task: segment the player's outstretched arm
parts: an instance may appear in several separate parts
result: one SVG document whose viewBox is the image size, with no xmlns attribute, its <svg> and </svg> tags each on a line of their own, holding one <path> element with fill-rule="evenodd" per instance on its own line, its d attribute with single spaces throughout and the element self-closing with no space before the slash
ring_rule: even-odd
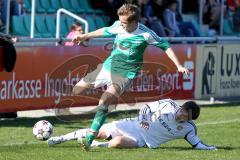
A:
<svg viewBox="0 0 240 160">
<path fill-rule="evenodd" d="M 203 143 L 198 137 L 196 133 L 197 133 L 196 128 L 197 127 L 193 127 L 193 129 L 185 135 L 184 139 L 195 149 L 202 150 L 216 150 L 218 149 L 214 146 L 210 146 Z"/>
<path fill-rule="evenodd" d="M 102 28 L 97 30 L 84 34 L 79 34 L 75 36 L 74 37 L 72 40 L 75 44 L 79 44 L 84 41 L 91 38 L 102 37 L 104 34 L 104 28 Z"/>
<path fill-rule="evenodd" d="M 181 65 L 178 59 L 175 54 L 171 48 L 169 48 L 165 51 L 169 58 L 173 61 L 177 68 L 179 72 L 180 72 L 184 73 L 188 75 L 189 74 L 189 70 Z"/>
</svg>

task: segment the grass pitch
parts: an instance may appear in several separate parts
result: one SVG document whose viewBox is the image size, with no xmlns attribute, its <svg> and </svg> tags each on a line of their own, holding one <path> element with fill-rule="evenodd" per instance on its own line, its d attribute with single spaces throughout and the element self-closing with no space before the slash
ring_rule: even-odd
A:
<svg viewBox="0 0 240 160">
<path fill-rule="evenodd" d="M 93 149 L 89 152 L 86 152 L 80 149 L 76 141 L 67 142 L 53 147 L 48 147 L 45 141 L 39 141 L 34 138 L 32 134 L 32 127 L 38 120 L 45 119 L 51 122 L 54 126 L 54 135 L 64 134 L 81 128 L 89 127 L 92 118 L 79 118 L 72 120 L 61 117 L 24 118 L 19 118 L 12 120 L 0 120 L 0 160 L 70 160 L 146 160 L 156 160 L 154 159 L 172 160 L 239 160 L 240 154 L 240 105 L 226 105 L 224 106 L 216 106 L 204 107 L 202 108 L 200 118 L 195 122 L 198 128 L 198 134 L 202 141 L 210 145 L 214 145 L 218 147 L 218 151 L 204 151 L 192 150 L 190 145 L 184 140 L 176 140 L 162 145 L 156 149 L 138 148 L 140 149 L 115 149 L 99 148 Z M 136 115 L 137 112 L 127 113 L 127 115 L 123 113 L 112 116 L 108 119 L 108 121 Z"/>
</svg>

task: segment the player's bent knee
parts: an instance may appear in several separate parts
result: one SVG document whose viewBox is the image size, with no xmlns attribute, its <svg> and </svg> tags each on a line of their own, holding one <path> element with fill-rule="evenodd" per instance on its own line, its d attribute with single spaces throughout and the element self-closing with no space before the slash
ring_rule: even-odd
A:
<svg viewBox="0 0 240 160">
<path fill-rule="evenodd" d="M 84 94 L 84 93 L 88 88 L 87 87 L 79 86 L 74 86 L 72 92 L 73 95 L 79 95 Z"/>
<path fill-rule="evenodd" d="M 117 100 L 119 98 L 114 95 L 109 93 L 104 93 L 101 97 L 101 99 L 99 101 L 99 105 L 106 105 L 107 106 L 111 104 Z"/>
<path fill-rule="evenodd" d="M 111 104 L 110 101 L 111 100 L 104 100 L 100 99 L 99 102 L 98 106 L 103 106 L 101 105 L 108 106 Z"/>
<path fill-rule="evenodd" d="M 79 95 L 81 92 L 81 87 L 77 86 L 74 86 L 72 92 L 73 95 Z"/>
</svg>

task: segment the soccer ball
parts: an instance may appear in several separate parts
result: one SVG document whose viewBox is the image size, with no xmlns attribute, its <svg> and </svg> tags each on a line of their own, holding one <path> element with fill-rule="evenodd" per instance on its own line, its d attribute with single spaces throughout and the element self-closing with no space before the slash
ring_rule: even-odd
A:
<svg viewBox="0 0 240 160">
<path fill-rule="evenodd" d="M 53 127 L 51 123 L 45 120 L 40 120 L 42 121 L 39 121 L 34 125 L 33 130 L 33 135 L 39 140 L 46 140 L 50 138 L 52 133 L 53 133 Z"/>
</svg>

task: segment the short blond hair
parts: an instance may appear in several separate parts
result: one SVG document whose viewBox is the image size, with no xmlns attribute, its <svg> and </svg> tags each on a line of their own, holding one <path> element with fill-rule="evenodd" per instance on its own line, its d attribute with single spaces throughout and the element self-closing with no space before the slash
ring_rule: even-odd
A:
<svg viewBox="0 0 240 160">
<path fill-rule="evenodd" d="M 128 19 L 128 22 L 136 21 L 137 23 L 139 20 L 140 14 L 139 10 L 137 6 L 133 4 L 123 4 L 118 10 L 117 12 L 118 16 L 128 16 L 127 21 Z"/>
</svg>

